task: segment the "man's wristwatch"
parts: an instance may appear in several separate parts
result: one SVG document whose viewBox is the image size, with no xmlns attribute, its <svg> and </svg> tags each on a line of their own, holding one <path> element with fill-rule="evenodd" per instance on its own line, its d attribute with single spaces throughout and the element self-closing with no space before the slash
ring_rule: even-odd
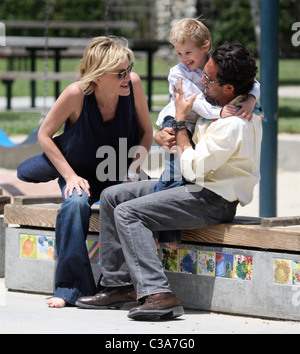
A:
<svg viewBox="0 0 300 354">
<path fill-rule="evenodd" d="M 181 121 L 177 120 L 174 119 L 172 123 L 172 127 L 175 131 L 183 129 L 187 128 L 186 127 L 186 123 L 185 121 Z"/>
</svg>

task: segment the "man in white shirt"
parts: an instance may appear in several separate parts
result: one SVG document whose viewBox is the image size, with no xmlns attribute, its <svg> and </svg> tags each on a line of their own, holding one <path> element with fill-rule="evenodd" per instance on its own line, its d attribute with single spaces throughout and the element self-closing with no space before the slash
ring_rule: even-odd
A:
<svg viewBox="0 0 300 354">
<path fill-rule="evenodd" d="M 185 128 L 185 119 L 193 104 L 195 96 L 185 99 L 180 81 L 175 99 L 176 109 L 174 135 L 179 152 L 182 174 L 190 182 L 186 185 L 148 194 L 156 182 L 148 181 L 122 184 L 105 189 L 100 198 L 100 258 L 102 274 L 101 284 L 106 289 L 94 296 L 79 299 L 76 305 L 86 308 L 127 308 L 135 304 L 128 314 L 129 318 L 137 320 L 171 319 L 181 316 L 184 312 L 176 296 L 172 293 L 162 265 L 158 257 L 153 232 L 167 230 L 197 229 L 223 222 L 233 221 L 239 201 L 243 206 L 251 201 L 254 186 L 259 180 L 260 147 L 262 135 L 261 118 L 255 115 L 250 123 L 236 116 L 209 123 L 198 122 L 194 137 L 195 149 L 191 144 Z M 205 84 L 205 93 L 219 105 L 224 106 L 240 95 L 246 95 L 253 85 L 257 69 L 253 55 L 241 45 L 228 44 L 218 48 L 206 64 L 202 80 Z M 135 303 L 136 299 L 141 303 L 140 307 Z"/>
<path fill-rule="evenodd" d="M 197 183 L 229 201 L 237 201 L 243 206 L 251 202 L 253 195 L 253 189 L 260 179 L 259 169 L 262 134 L 261 118 L 254 113 L 252 121 L 239 119 L 235 116 L 209 123 L 198 121 L 193 138 L 195 149 L 191 145 L 185 129 L 176 130 L 176 144 L 178 148 L 182 174 L 190 182 Z M 226 57 L 226 52 L 230 51 L 230 55 L 245 55 L 243 47 L 239 45 L 231 45 L 227 44 L 217 49 L 211 59 L 207 62 L 202 80 L 205 84 L 205 94 L 216 102 L 221 107 L 238 99 L 240 95 L 246 94 L 244 85 L 236 89 L 231 83 L 228 76 L 233 74 L 228 68 L 233 64 Z M 190 108 L 181 91 L 177 93 L 179 99 L 175 118 L 179 122 L 184 122 L 186 113 Z M 220 85 L 219 72 L 220 65 L 222 65 L 223 75 L 222 80 L 227 83 Z M 188 102 L 192 103 L 194 96 Z M 247 84 L 246 78 L 243 83 Z"/>
</svg>

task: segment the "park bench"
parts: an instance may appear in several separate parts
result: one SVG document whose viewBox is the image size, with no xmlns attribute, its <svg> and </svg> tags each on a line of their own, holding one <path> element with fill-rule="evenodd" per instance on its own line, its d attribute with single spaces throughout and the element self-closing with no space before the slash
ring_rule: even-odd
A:
<svg viewBox="0 0 300 354">
<path fill-rule="evenodd" d="M 81 30 L 102 31 L 108 28 L 111 30 L 129 30 L 134 31 L 137 27 L 137 23 L 134 21 L 129 21 L 124 21 L 50 21 L 48 25 L 48 30 L 59 30 L 57 31 L 66 30 Z M 0 22 L 4 24 L 7 31 L 8 30 L 45 30 L 45 21 L 31 20 L 0 20 Z"/>
<path fill-rule="evenodd" d="M 62 57 L 62 53 L 66 53 L 67 50 L 75 51 L 81 57 L 85 48 L 90 42 L 90 38 L 76 38 L 60 37 L 56 38 L 48 37 L 48 51 L 55 51 L 55 72 L 49 72 L 46 77 L 45 72 L 36 72 L 36 63 L 37 53 L 45 47 L 45 37 L 33 37 L 29 36 L 21 37 L 15 37 L 7 36 L 6 41 L 6 47 L 12 49 L 10 58 L 13 59 L 13 50 L 17 48 L 18 50 L 25 49 L 30 52 L 30 71 L 14 70 L 12 63 L 6 72 L 0 72 L 0 79 L 6 86 L 7 109 L 11 109 L 12 87 L 14 80 L 21 79 L 26 79 L 31 81 L 31 106 L 35 108 L 36 84 L 36 80 L 51 80 L 55 82 L 55 97 L 57 98 L 60 93 L 60 82 L 63 80 L 76 80 L 76 72 L 60 72 L 60 61 Z M 167 80 L 167 72 L 165 76 L 160 75 L 156 76 L 153 75 L 153 54 L 162 46 L 166 44 L 166 41 L 135 39 L 129 39 L 129 45 L 132 51 L 147 52 L 147 74 L 140 77 L 147 80 L 148 104 L 150 111 L 152 106 L 152 84 L 153 80 Z"/>
<path fill-rule="evenodd" d="M 0 71 L 0 79 L 6 87 L 6 94 L 7 102 L 6 107 L 9 111 L 12 107 L 12 86 L 15 80 L 20 80 L 24 79 L 33 81 L 40 80 L 45 80 L 57 82 L 66 81 L 74 81 L 78 79 L 76 72 L 47 72 L 47 75 L 43 72 L 18 71 L 17 71 Z M 153 76 L 151 80 L 163 81 L 167 80 L 167 77 L 163 75 L 157 75 Z M 36 92 L 32 91 L 31 102 L 34 102 L 35 97 L 35 93 Z M 149 76 L 145 75 L 140 75 L 142 80 L 147 80 Z M 58 86 L 55 95 L 56 99 L 58 97 L 60 92 Z"/>
<path fill-rule="evenodd" d="M 182 243 L 176 252 L 163 246 L 158 252 L 173 290 L 186 308 L 294 320 L 300 320 L 300 226 L 300 217 L 278 218 L 260 218 L 238 217 L 231 223 L 221 224 L 198 230 L 183 230 L 182 235 Z M 10 289 L 49 293 L 53 293 L 55 263 L 54 259 L 48 259 L 46 247 L 52 247 L 55 241 L 55 228 L 56 218 L 61 206 L 60 196 L 54 200 L 47 197 L 27 197 L 15 198 L 14 204 L 5 205 L 4 222 L 9 225 L 6 231 L 6 286 Z M 87 245 L 95 278 L 99 277 L 101 271 L 98 265 L 99 257 L 98 251 L 99 215 L 99 206 L 93 206 Z M 32 246 L 31 251 L 23 248 L 27 239 Z M 41 239 L 44 248 L 39 250 Z"/>
<path fill-rule="evenodd" d="M 7 71 L 5 72 L 0 72 L 0 78 L 6 87 L 7 106 L 6 107 L 9 111 L 12 107 L 11 103 L 12 97 L 12 86 L 14 81 L 20 79 L 24 79 L 33 81 L 40 80 L 47 80 L 56 82 L 60 82 L 64 80 L 76 81 L 76 72 L 47 72 L 47 74 L 41 72 L 19 71 Z M 31 102 L 33 102 L 35 98 L 35 92 L 32 92 Z M 58 97 L 59 93 L 59 86 L 55 96 Z"/>
</svg>

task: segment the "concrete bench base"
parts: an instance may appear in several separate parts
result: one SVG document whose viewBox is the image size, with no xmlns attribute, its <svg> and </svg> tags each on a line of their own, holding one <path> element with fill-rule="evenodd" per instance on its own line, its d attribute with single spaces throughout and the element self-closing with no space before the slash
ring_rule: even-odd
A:
<svg viewBox="0 0 300 354">
<path fill-rule="evenodd" d="M 291 320 L 300 320 L 300 255 L 295 253 L 241 248 L 216 245 L 194 244 L 182 243 L 178 252 L 163 247 L 158 253 L 170 281 L 173 292 L 177 294 L 182 304 L 187 308 L 236 314 Z M 5 279 L 7 288 L 13 290 L 52 294 L 54 290 L 55 262 L 53 258 L 54 230 L 42 230 L 27 228 L 17 228 L 11 227 L 6 229 L 6 262 Z M 96 282 L 101 274 L 98 253 L 98 233 L 89 233 L 87 245 Z"/>
<path fill-rule="evenodd" d="M 6 288 L 12 290 L 32 292 L 50 294 L 54 294 L 55 265 L 56 265 L 54 252 L 55 244 L 55 230 L 39 230 L 24 228 L 6 228 L 5 271 L 5 282 Z M 99 258 L 97 254 L 98 240 L 98 234 L 89 234 L 87 241 L 87 246 L 89 250 L 95 280 L 97 282 L 101 273 L 99 265 Z"/>
<path fill-rule="evenodd" d="M 180 245 L 193 253 L 198 255 L 197 263 L 198 269 L 198 275 L 183 273 L 181 268 L 178 273 L 171 272 L 167 273 L 173 291 L 178 297 L 184 307 L 196 309 L 240 315 L 245 315 L 278 319 L 295 320 L 300 321 L 300 255 L 258 250 L 248 250 L 235 248 L 189 245 Z M 213 274 L 207 272 L 207 262 L 215 266 L 215 273 Z M 179 264 L 182 263 L 179 255 Z"/>
</svg>

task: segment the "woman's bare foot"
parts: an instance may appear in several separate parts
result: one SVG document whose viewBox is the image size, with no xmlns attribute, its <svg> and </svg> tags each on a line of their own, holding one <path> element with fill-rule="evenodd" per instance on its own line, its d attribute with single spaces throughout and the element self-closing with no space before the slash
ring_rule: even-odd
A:
<svg viewBox="0 0 300 354">
<path fill-rule="evenodd" d="M 170 243 L 165 243 L 165 244 L 167 247 L 175 250 L 179 248 L 179 246 L 177 242 L 168 242 Z M 154 238 L 157 249 L 160 249 L 160 243 L 159 243 L 157 238 Z"/>
<path fill-rule="evenodd" d="M 54 297 L 49 299 L 45 302 L 47 303 L 49 307 L 54 308 L 62 308 L 66 306 L 66 301 L 60 298 Z"/>
<path fill-rule="evenodd" d="M 177 242 L 173 242 L 169 243 L 166 243 L 166 245 L 167 247 L 175 250 L 179 248 L 179 246 Z"/>
</svg>

